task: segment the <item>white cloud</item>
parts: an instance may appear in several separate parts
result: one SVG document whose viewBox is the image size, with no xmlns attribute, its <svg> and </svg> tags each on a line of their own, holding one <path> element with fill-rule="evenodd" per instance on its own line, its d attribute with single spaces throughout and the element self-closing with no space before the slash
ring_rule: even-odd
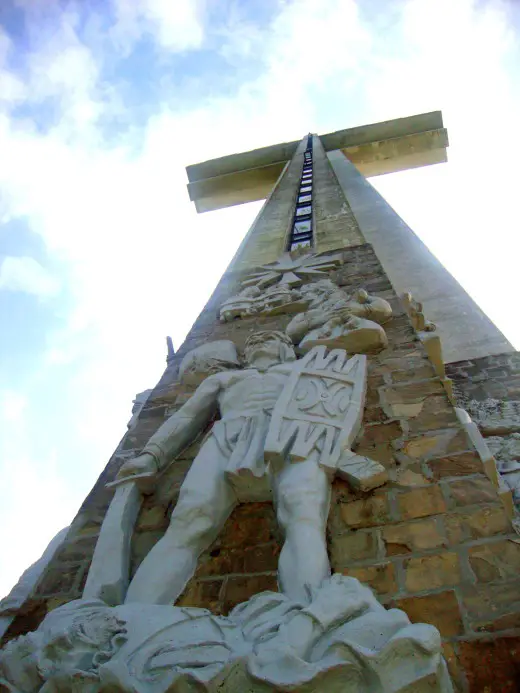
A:
<svg viewBox="0 0 520 693">
<path fill-rule="evenodd" d="M 3 261 L 0 267 L 0 290 L 19 291 L 37 296 L 42 299 L 49 298 L 56 295 L 59 291 L 60 287 L 59 281 L 40 265 L 34 258 L 28 257 L 6 257 Z"/>
<path fill-rule="evenodd" d="M 23 571 L 32 563 L 39 558 L 54 534 L 71 521 L 77 510 L 77 500 L 71 492 L 70 478 L 66 477 L 56 463 L 56 451 L 44 452 L 33 450 L 33 456 L 27 455 L 27 441 L 23 438 L 18 440 L 18 450 L 11 445 L 7 446 L 0 442 L 0 471 L 2 482 L 0 493 L 2 528 L 2 551 L 0 555 L 0 596 L 5 596 L 16 582 Z"/>
<path fill-rule="evenodd" d="M 366 91 L 375 112 L 381 102 L 391 106 L 390 117 L 441 109 L 449 133 L 448 164 L 415 172 L 407 172 L 373 181 L 483 309 L 515 345 L 520 346 L 520 327 L 511 318 L 514 297 L 517 292 L 514 282 L 518 250 L 517 213 L 515 209 L 517 171 L 516 162 L 520 156 L 520 141 L 511 135 L 520 119 L 520 76 L 514 66 L 520 63 L 520 43 L 507 4 L 499 2 L 478 3 L 472 0 L 448 1 L 410 0 L 404 8 L 399 29 L 403 50 L 380 64 L 380 70 L 371 78 L 372 89 Z M 499 300 L 496 286 L 502 287 Z M 442 35 L 442 51 L 437 42 Z"/>
<path fill-rule="evenodd" d="M 0 392 L 0 417 L 6 421 L 11 423 L 18 422 L 21 420 L 25 412 L 27 404 L 27 400 L 26 396 L 18 392 L 10 390 Z"/>
<path fill-rule="evenodd" d="M 0 100 L 12 104 L 20 103 L 26 96 L 26 90 L 22 81 L 6 71 L 0 73 Z"/>
<path fill-rule="evenodd" d="M 124 52 L 130 52 L 134 45 L 145 36 L 149 35 L 156 40 L 160 47 L 173 52 L 179 52 L 196 49 L 202 45 L 204 38 L 204 0 L 112 0 L 113 7 L 116 18 L 116 23 L 111 32 L 112 38 Z"/>
</svg>

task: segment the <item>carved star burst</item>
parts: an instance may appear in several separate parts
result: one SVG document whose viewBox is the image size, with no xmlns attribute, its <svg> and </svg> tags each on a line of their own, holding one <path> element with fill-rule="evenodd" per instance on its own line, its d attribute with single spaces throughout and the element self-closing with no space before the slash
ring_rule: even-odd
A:
<svg viewBox="0 0 520 693">
<path fill-rule="evenodd" d="M 262 289 L 277 283 L 293 287 L 298 287 L 306 280 L 314 278 L 327 277 L 327 272 L 343 263 L 340 253 L 323 257 L 318 254 L 310 254 L 293 258 L 289 252 L 286 252 L 275 262 L 260 266 L 259 270 L 252 272 L 243 283 L 243 287 L 255 285 Z"/>
</svg>

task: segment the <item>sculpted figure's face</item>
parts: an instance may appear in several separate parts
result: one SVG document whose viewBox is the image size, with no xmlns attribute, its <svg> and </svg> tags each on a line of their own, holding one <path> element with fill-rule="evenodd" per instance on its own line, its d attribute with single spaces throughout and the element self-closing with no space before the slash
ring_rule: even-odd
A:
<svg viewBox="0 0 520 693">
<path fill-rule="evenodd" d="M 0 684 L 7 682 L 15 686 L 12 690 L 22 693 L 35 693 L 40 690 L 43 682 L 38 670 L 38 658 L 41 648 L 37 634 L 30 633 L 9 642 L 0 653 Z"/>
<path fill-rule="evenodd" d="M 253 344 L 247 349 L 246 354 L 247 362 L 253 365 L 260 359 L 268 358 L 275 362 L 280 362 L 280 351 L 281 341 L 273 337 L 257 343 L 258 344 Z"/>
<path fill-rule="evenodd" d="M 275 333 L 254 335 L 249 340 L 245 350 L 245 358 L 249 365 L 255 368 L 262 370 L 272 365 L 295 359 L 294 349 L 287 344 Z"/>
</svg>

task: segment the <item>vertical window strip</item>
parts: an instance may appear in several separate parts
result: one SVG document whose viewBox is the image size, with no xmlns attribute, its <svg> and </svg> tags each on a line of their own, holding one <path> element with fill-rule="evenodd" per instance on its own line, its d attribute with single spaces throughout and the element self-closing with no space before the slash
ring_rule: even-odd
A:
<svg viewBox="0 0 520 693">
<path fill-rule="evenodd" d="M 288 245 L 288 250 L 296 250 L 297 248 L 310 247 L 313 245 L 313 198 L 312 194 L 313 188 L 313 139 L 311 133 L 307 137 L 306 148 L 304 154 L 304 160 L 292 222 L 291 232 Z"/>
</svg>

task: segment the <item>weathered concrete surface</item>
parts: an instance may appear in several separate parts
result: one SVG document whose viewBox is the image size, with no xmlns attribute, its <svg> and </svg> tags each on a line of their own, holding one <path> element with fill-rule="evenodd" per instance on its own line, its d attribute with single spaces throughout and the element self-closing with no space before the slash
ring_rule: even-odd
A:
<svg viewBox="0 0 520 693">
<path fill-rule="evenodd" d="M 447 133 L 443 127 L 441 111 L 429 113 L 346 129 L 319 136 L 325 151 L 342 149 L 363 173 L 371 176 L 446 161 Z M 293 141 L 214 159 L 187 167 L 188 182 L 188 192 L 198 212 L 203 212 L 265 198 L 280 175 L 287 161 L 291 160 L 300 141 Z"/>
<path fill-rule="evenodd" d="M 299 181 L 303 162 L 304 143 L 302 139 L 291 162 L 286 165 L 283 172 L 276 182 L 265 202 L 236 252 L 228 270 L 237 271 L 247 271 L 258 266 L 275 261 L 286 250 L 296 195 L 296 187 Z"/>
<path fill-rule="evenodd" d="M 361 173 L 368 177 L 439 163 L 447 162 L 446 148 L 447 144 L 447 131 L 442 129 L 417 134 L 413 134 L 405 137 L 376 141 L 365 145 L 349 147 L 342 150 L 349 160 L 353 162 Z"/>
<path fill-rule="evenodd" d="M 458 404 L 466 410 L 480 430 L 491 453 L 495 456 L 497 468 L 507 488 L 511 489 L 513 501 L 516 507 L 518 517 L 520 517 L 520 353 L 512 352 L 448 364 L 447 371 L 455 386 L 455 393 Z"/>
<path fill-rule="evenodd" d="M 280 174 L 284 168 L 286 161 L 282 160 L 266 166 L 257 167 L 211 178 L 193 182 L 188 184 L 188 190 L 191 200 L 195 202 L 196 208 L 199 213 L 259 200 L 267 197 Z"/>
<path fill-rule="evenodd" d="M 442 342 L 445 362 L 475 358 L 514 350 L 510 343 L 454 278 L 391 207 L 341 151 L 329 152 L 328 156 L 364 237 L 373 247 L 397 294 L 410 290 L 415 299 L 423 303 L 424 313 L 429 320 L 435 323 Z"/>
</svg>

